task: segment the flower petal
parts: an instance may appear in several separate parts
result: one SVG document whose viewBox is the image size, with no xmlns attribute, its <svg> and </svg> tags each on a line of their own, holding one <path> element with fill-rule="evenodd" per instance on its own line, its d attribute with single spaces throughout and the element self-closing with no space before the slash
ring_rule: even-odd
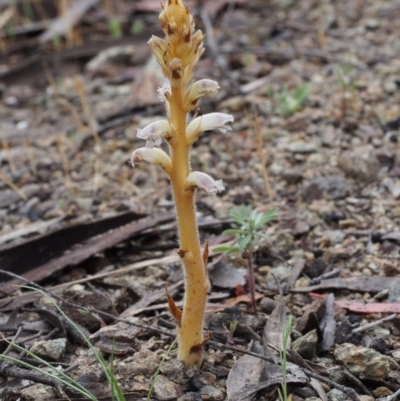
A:
<svg viewBox="0 0 400 401">
<path fill-rule="evenodd" d="M 193 143 L 197 138 L 201 132 L 209 130 L 218 129 L 225 133 L 227 129 L 228 130 L 232 130 L 229 126 L 225 126 L 226 123 L 235 121 L 234 120 L 233 116 L 228 114 L 222 113 L 210 113 L 196 118 L 191 121 L 187 127 L 186 131 L 186 135 L 189 143 Z"/>
<path fill-rule="evenodd" d="M 211 194 L 216 195 L 216 193 L 224 190 L 225 189 L 223 185 L 221 180 L 216 181 L 212 177 L 205 173 L 196 171 L 191 173 L 190 173 L 186 179 L 185 188 L 187 189 L 196 188 L 201 189 Z"/>
<path fill-rule="evenodd" d="M 185 109 L 188 111 L 195 107 L 198 100 L 203 97 L 217 93 L 219 87 L 218 82 L 208 79 L 203 79 L 193 83 L 187 90 L 185 96 L 184 103 Z"/>
<path fill-rule="evenodd" d="M 162 149 L 156 148 L 143 147 L 137 149 L 132 153 L 131 158 L 131 163 L 133 167 L 137 162 L 145 161 L 151 163 L 160 165 L 166 172 L 170 173 L 172 169 L 172 165 L 170 157 Z"/>
<path fill-rule="evenodd" d="M 159 120 L 146 126 L 142 129 L 138 129 L 137 133 L 137 137 L 143 139 L 147 140 L 146 147 L 152 148 L 161 144 L 161 138 L 173 129 L 167 120 Z"/>
</svg>

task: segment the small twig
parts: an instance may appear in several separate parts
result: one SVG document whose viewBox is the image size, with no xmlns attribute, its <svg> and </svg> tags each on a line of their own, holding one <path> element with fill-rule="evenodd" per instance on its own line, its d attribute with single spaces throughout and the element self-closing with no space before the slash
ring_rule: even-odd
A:
<svg viewBox="0 0 400 401">
<path fill-rule="evenodd" d="M 343 368 L 343 373 L 346 379 L 347 379 L 346 382 L 351 385 L 354 385 L 351 387 L 357 386 L 363 393 L 368 395 L 371 397 L 373 397 L 373 395 L 366 387 L 362 382 L 362 381 L 345 368 L 341 367 Z"/>
<path fill-rule="evenodd" d="M 208 14 L 203 6 L 200 13 L 204 26 L 206 35 L 205 36 L 208 48 L 209 48 L 216 64 L 217 64 L 222 73 L 228 78 L 232 87 L 232 91 L 235 95 L 240 93 L 240 88 L 229 67 L 225 59 L 221 54 L 217 47 L 217 46 L 213 32 L 212 24 Z"/>
<path fill-rule="evenodd" d="M 35 334 L 31 336 L 24 339 L 24 343 L 26 343 L 41 336 L 43 333 L 43 331 L 41 330 L 39 331 Z"/>
<path fill-rule="evenodd" d="M 75 364 L 74 364 L 63 370 L 63 373 L 67 374 L 68 373 L 78 368 L 80 365 L 81 364 L 77 363 Z"/>
<path fill-rule="evenodd" d="M 379 325 L 384 322 L 392 320 L 397 316 L 399 315 L 397 314 L 394 314 L 390 315 L 375 321 L 359 327 L 352 330 L 352 333 L 358 333 L 369 329 Z"/>
<path fill-rule="evenodd" d="M 7 355 L 12 349 L 13 347 L 13 343 L 17 341 L 18 338 L 22 331 L 22 326 L 19 326 L 16 333 L 15 334 L 12 340 L 9 344 L 6 349 L 3 353 L 3 355 Z"/>
<path fill-rule="evenodd" d="M 306 369 L 302 369 L 305 374 L 322 382 L 341 391 L 350 396 L 352 400 L 356 401 L 360 401 L 360 399 L 354 389 L 344 386 L 322 376 Z"/>
<path fill-rule="evenodd" d="M 63 395 L 60 383 L 56 380 L 48 377 L 42 374 L 36 373 L 38 372 L 31 371 L 14 366 L 9 362 L 4 361 L 0 363 L 0 371 L 1 375 L 8 377 L 16 378 L 20 379 L 34 381 L 32 382 L 48 385 L 52 387 L 57 391 L 59 395 Z"/>
</svg>

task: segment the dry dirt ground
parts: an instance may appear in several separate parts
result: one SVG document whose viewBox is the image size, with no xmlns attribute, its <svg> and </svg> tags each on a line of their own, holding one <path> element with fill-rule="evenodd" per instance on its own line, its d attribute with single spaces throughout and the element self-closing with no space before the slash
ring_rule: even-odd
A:
<svg viewBox="0 0 400 401">
<path fill-rule="evenodd" d="M 174 205 L 167 176 L 155 166 L 142 163 L 133 169 L 128 162 L 132 151 L 143 144 L 135 130 L 165 115 L 157 96 L 160 74 L 146 44 L 152 34 L 162 35 L 158 27 L 159 1 L 30 1 L 0 2 L 0 268 L 39 283 L 57 296 L 60 307 L 82 328 L 107 361 L 112 353 L 114 372 L 127 400 L 145 400 L 157 371 L 152 400 L 276 400 L 284 378 L 276 350 L 289 315 L 294 316 L 286 384 L 293 400 L 395 399 L 400 386 L 400 280 L 400 2 L 395 0 L 269 0 L 189 2 L 199 28 L 206 32 L 206 52 L 198 66 L 197 77 L 218 80 L 221 90 L 215 98 L 202 102 L 199 113 L 214 111 L 230 113 L 236 118 L 229 133 L 205 132 L 192 150 L 192 167 L 223 180 L 226 190 L 215 197 L 197 193 L 200 236 L 212 245 L 232 239 L 221 234 L 231 223 L 227 217 L 230 209 L 245 204 L 264 212 L 277 207 L 279 219 L 264 228 L 270 240 L 260 244 L 255 256 L 255 267 L 258 313 L 251 314 L 244 263 L 239 255 L 228 258 L 211 252 L 209 260 L 211 287 L 205 329 L 212 334 L 201 371 L 185 371 L 177 360 L 174 347 L 160 364 L 176 334 L 166 306 L 165 282 L 177 303 L 183 299 L 182 274 L 175 251 Z M 108 383 L 93 354 L 68 321 L 44 298 L 12 285 L 21 282 L 4 274 L 0 279 L 0 353 L 32 362 L 31 356 L 8 345 L 8 339 L 66 370 L 100 400 L 111 400 Z M 48 385 L 44 375 L 0 359 L 0 396 L 2 400 L 66 400 L 64 391 Z M 76 305 L 108 313 L 81 314 Z M 59 17 L 70 7 L 79 10 L 69 18 Z M 68 391 L 70 399 L 80 397 Z"/>
</svg>

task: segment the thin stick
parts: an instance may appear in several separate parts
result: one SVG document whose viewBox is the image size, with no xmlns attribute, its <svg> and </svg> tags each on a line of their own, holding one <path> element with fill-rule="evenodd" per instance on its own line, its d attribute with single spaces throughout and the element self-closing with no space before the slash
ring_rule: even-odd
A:
<svg viewBox="0 0 400 401">
<path fill-rule="evenodd" d="M 12 340 L 9 344 L 6 349 L 3 353 L 3 355 L 6 355 L 12 350 L 13 346 L 13 342 L 14 344 L 20 335 L 22 331 L 22 326 L 19 326 L 16 333 L 15 334 Z"/>
<path fill-rule="evenodd" d="M 352 330 L 352 333 L 358 333 L 369 329 L 379 325 L 384 322 L 392 320 L 397 316 L 399 315 L 397 314 L 393 314 L 375 321 L 370 323 L 363 326 L 361 326 Z"/>
</svg>

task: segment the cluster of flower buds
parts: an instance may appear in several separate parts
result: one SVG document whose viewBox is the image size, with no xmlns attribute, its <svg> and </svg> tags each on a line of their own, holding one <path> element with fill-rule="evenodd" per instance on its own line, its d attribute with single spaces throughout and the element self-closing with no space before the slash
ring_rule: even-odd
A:
<svg viewBox="0 0 400 401">
<path fill-rule="evenodd" d="M 187 126 L 184 138 L 180 137 L 170 119 L 171 97 L 173 87 L 183 88 L 182 98 L 183 104 L 182 109 L 187 113 L 193 109 L 201 98 L 217 93 L 219 87 L 217 82 L 209 79 L 203 79 L 190 83 L 195 65 L 204 52 L 203 41 L 203 35 L 201 31 L 194 32 L 194 21 L 190 10 L 185 7 L 180 0 L 168 0 L 163 11 L 160 15 L 161 26 L 165 33 L 165 40 L 154 36 L 150 39 L 149 44 L 162 69 L 165 79 L 164 83 L 159 89 L 159 99 L 165 102 L 168 120 L 159 120 L 148 125 L 142 129 L 138 129 L 137 137 L 146 140 L 146 147 L 140 148 L 134 151 L 131 157 L 131 162 L 133 166 L 138 162 L 143 161 L 158 164 L 169 174 L 173 167 L 170 158 L 166 152 L 159 148 L 163 139 L 170 143 L 174 140 L 184 140 L 187 145 L 192 145 L 197 139 L 201 132 L 217 129 L 223 132 L 232 129 L 226 123 L 233 122 L 233 116 L 222 113 L 210 113 L 192 119 Z M 224 189 L 220 180 L 216 181 L 204 173 L 194 172 L 187 177 L 186 188 L 198 188 L 213 194 Z"/>
</svg>

